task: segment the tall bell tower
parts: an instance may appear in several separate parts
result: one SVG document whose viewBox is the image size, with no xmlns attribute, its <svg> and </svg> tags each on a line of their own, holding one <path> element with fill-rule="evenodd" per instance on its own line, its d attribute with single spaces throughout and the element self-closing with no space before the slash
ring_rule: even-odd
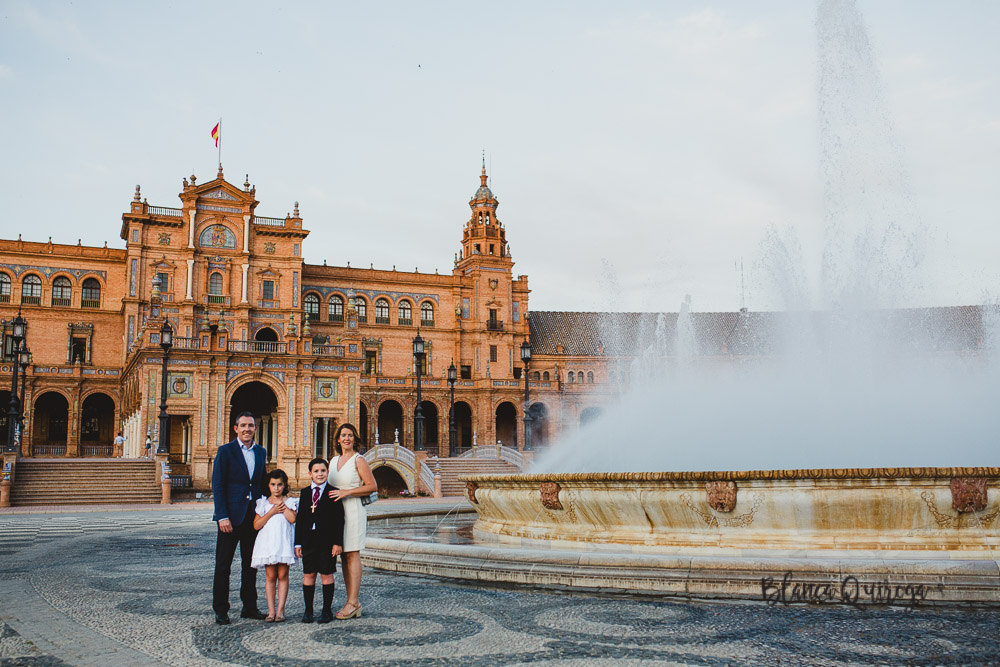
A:
<svg viewBox="0 0 1000 667">
<path fill-rule="evenodd" d="M 509 270 L 512 265 L 509 255 L 503 224 L 497 218 L 498 201 L 487 184 L 488 179 L 484 159 L 480 176 L 481 184 L 470 201 L 471 215 L 464 228 L 461 253 L 457 260 L 456 269 L 460 272 L 473 265 L 485 264 L 499 268 L 504 267 Z"/>
</svg>

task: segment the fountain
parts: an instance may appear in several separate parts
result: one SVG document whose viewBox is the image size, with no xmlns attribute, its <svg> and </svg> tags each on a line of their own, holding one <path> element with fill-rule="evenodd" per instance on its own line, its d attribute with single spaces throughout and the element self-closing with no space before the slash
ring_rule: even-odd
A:
<svg viewBox="0 0 1000 667">
<path fill-rule="evenodd" d="M 819 4 L 821 165 L 824 181 L 824 243 L 819 259 L 807 262 L 796 235 L 774 232 L 765 239 L 763 264 L 787 307 L 783 313 L 740 313 L 728 338 L 741 352 L 714 349 L 706 333 L 713 315 L 692 312 L 690 296 L 675 314 L 650 315 L 638 321 L 608 313 L 602 334 L 607 354 L 630 360 L 614 376 L 629 377 L 628 392 L 597 419 L 541 454 L 528 474 L 467 477 L 467 495 L 478 516 L 473 530 L 478 546 L 422 547 L 383 559 L 383 566 L 486 580 L 650 592 L 691 597 L 752 599 L 811 602 L 916 604 L 969 602 L 999 604 L 1000 468 L 994 466 L 998 423 L 994 403 L 999 394 L 997 306 L 930 310 L 908 307 L 920 295 L 923 233 L 882 102 L 880 85 L 860 13 L 850 0 L 824 0 Z M 961 331 L 949 330 L 941 321 L 963 321 Z M 425 556 L 433 551 L 442 565 L 430 567 Z M 873 594 L 876 583 L 891 594 Z"/>
</svg>

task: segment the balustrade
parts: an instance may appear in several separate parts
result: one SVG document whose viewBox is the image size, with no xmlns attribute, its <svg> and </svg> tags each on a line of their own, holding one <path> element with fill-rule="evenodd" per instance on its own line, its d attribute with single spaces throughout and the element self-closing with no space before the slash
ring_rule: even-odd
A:
<svg viewBox="0 0 1000 667">
<path fill-rule="evenodd" d="M 283 342 L 267 341 L 237 340 L 231 340 L 227 342 L 227 350 L 231 352 L 243 352 L 273 354 L 280 353 L 286 353 L 288 344 Z"/>
</svg>

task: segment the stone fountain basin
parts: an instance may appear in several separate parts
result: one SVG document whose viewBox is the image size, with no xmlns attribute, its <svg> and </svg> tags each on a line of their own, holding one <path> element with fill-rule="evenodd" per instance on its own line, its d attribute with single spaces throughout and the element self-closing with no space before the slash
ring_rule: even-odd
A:
<svg viewBox="0 0 1000 667">
<path fill-rule="evenodd" d="M 1000 512 L 1000 468 L 882 468 L 697 472 L 482 475 L 464 477 L 467 497 L 479 515 L 473 530 L 477 540 L 581 550 L 613 550 L 637 553 L 739 554 L 739 550 L 886 552 L 922 552 L 919 558 L 995 558 L 991 550 L 1000 547 L 996 529 Z"/>
</svg>

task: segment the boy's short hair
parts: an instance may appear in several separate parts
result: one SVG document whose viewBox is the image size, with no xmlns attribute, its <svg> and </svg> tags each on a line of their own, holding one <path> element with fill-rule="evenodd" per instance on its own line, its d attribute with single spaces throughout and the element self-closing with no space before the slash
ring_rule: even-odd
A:
<svg viewBox="0 0 1000 667">
<path fill-rule="evenodd" d="M 314 465 L 321 463 L 326 467 L 329 468 L 329 464 L 328 464 L 327 460 L 321 457 L 316 457 L 310 461 L 307 469 L 311 472 Z"/>
</svg>

